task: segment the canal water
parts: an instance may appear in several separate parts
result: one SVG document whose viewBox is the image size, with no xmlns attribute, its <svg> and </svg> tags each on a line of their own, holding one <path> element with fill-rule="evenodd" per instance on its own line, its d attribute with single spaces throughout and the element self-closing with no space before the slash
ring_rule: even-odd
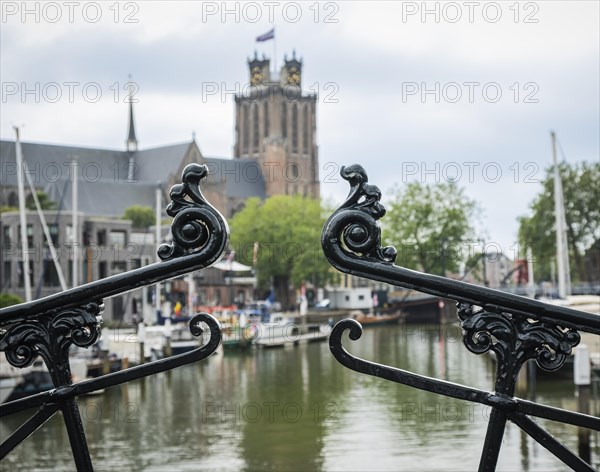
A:
<svg viewBox="0 0 600 472">
<path fill-rule="evenodd" d="M 200 363 L 108 390 L 101 394 L 80 399 L 80 408 L 96 470 L 192 471 L 201 470 L 296 471 L 328 470 L 335 471 L 464 471 L 477 469 L 489 412 L 487 407 L 442 397 L 350 371 L 337 363 L 330 353 L 326 341 L 274 350 L 258 350 L 245 353 L 219 353 Z M 458 326 L 398 326 L 367 329 L 359 341 L 344 340 L 346 348 L 360 357 L 427 375 L 484 389 L 492 389 L 494 363 L 488 355 L 473 355 L 463 346 Z M 60 416 L 55 416 L 7 457 L 1 470 L 28 471 L 72 470 L 73 466 L 67 435 Z M 509 423 L 502 447 L 498 471 L 563 471 L 566 466 L 513 425 Z M 537 400 L 545 404 L 575 409 L 574 385 L 564 381 L 538 381 Z M 551 422 L 540 422 L 568 446 L 576 451 L 576 428 Z M 0 422 L 0 436 L 5 437 L 27 416 L 14 415 Z M 596 443 L 593 459 L 600 462 Z"/>
</svg>

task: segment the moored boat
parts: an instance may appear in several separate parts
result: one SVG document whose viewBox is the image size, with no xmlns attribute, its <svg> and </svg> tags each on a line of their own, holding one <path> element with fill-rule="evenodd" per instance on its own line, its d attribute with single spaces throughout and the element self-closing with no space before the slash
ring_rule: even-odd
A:
<svg viewBox="0 0 600 472">
<path fill-rule="evenodd" d="M 351 318 L 359 322 L 363 327 L 370 327 L 384 325 L 397 324 L 402 317 L 402 312 L 397 312 L 393 314 L 385 315 L 366 315 L 359 311 L 351 312 Z"/>
</svg>

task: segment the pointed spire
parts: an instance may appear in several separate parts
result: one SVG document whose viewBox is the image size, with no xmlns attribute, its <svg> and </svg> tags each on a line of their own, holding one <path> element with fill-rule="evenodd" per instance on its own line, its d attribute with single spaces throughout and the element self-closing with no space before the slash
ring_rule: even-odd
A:
<svg viewBox="0 0 600 472">
<path fill-rule="evenodd" d="M 133 84 L 131 81 L 131 75 L 129 75 L 129 126 L 128 135 L 126 143 L 126 147 L 127 151 L 137 151 L 138 143 L 135 132 L 133 112 Z"/>
</svg>

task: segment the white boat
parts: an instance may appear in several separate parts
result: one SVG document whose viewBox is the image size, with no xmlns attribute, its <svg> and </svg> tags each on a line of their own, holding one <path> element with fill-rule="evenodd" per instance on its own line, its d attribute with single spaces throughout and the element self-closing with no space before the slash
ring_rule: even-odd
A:
<svg viewBox="0 0 600 472">
<path fill-rule="evenodd" d="M 6 399 L 10 397 L 22 377 L 18 376 L 0 376 L 0 404 L 5 402 Z"/>
<path fill-rule="evenodd" d="M 255 334 L 253 343 L 257 346 L 262 348 L 281 347 L 288 345 L 296 345 L 302 343 L 321 341 L 327 339 L 332 327 L 325 325 L 312 324 L 302 325 L 295 323 L 293 319 L 275 315 L 269 323 L 252 323 L 255 327 Z"/>
<path fill-rule="evenodd" d="M 18 384 L 20 384 L 23 380 L 21 369 L 19 369 L 10 365 L 6 358 L 4 353 L 0 353 L 0 403 L 3 403 L 11 396 Z"/>
<path fill-rule="evenodd" d="M 10 401 L 44 391 L 48 390 L 54 387 L 49 373 L 44 363 L 41 359 L 37 359 L 32 365 L 21 369 L 13 367 L 6 359 L 4 353 L 0 353 L 0 403 Z"/>
<path fill-rule="evenodd" d="M 175 325 L 170 325 L 144 326 L 142 329 L 144 334 L 138 333 L 138 338 L 144 342 L 144 355 L 147 360 L 154 360 L 162 358 L 166 356 L 167 347 L 169 347 L 172 355 L 180 354 L 197 348 L 201 346 L 201 338 L 192 335 L 187 324 L 179 324 Z"/>
</svg>

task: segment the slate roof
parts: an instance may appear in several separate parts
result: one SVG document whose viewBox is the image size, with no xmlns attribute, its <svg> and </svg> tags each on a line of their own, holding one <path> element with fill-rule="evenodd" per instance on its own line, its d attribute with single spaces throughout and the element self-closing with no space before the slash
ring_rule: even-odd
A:
<svg viewBox="0 0 600 472">
<path fill-rule="evenodd" d="M 218 183 L 226 183 L 226 192 L 228 197 L 233 198 L 241 198 L 258 197 L 262 199 L 266 198 L 265 185 L 264 177 L 259 164 L 255 159 L 233 159 L 210 157 L 203 157 L 209 169 L 210 181 Z"/>
<path fill-rule="evenodd" d="M 79 210 L 91 215 L 106 216 L 121 216 L 125 208 L 135 204 L 153 207 L 156 184 L 159 180 L 164 184 L 179 167 L 193 143 L 187 142 L 131 152 L 126 151 L 24 142 L 22 146 L 23 156 L 36 187 L 43 190 L 58 204 L 64 191 L 63 210 L 71 209 L 71 184 L 64 185 L 70 178 L 71 169 L 68 163 L 77 155 L 79 164 Z M 253 159 L 234 159 L 207 157 L 203 160 L 209 167 L 209 181 L 225 186 L 226 195 L 231 198 L 242 199 L 253 197 L 266 198 L 265 183 L 259 164 Z M 0 185 L 5 186 L 17 186 L 15 141 L 0 140 Z M 135 182 L 127 182 L 130 156 L 136 164 L 133 175 Z"/>
<path fill-rule="evenodd" d="M 155 184 L 157 181 L 166 182 L 170 174 L 176 172 L 180 164 L 192 144 L 192 142 L 183 143 L 163 146 L 144 150 L 139 150 L 134 153 L 135 162 L 138 167 L 134 173 L 134 178 L 140 181 L 151 182 Z"/>
<path fill-rule="evenodd" d="M 155 207 L 155 193 L 156 185 L 148 183 L 105 182 L 83 182 L 78 185 L 78 210 L 90 216 L 100 216 L 121 217 L 128 206 L 136 205 Z M 50 183 L 44 187 L 44 191 L 59 207 L 62 197 L 62 210 L 70 211 L 72 207 L 72 186 L 68 179 Z"/>
<path fill-rule="evenodd" d="M 43 188 L 48 184 L 63 179 L 69 179 L 70 174 L 69 161 L 77 156 L 79 160 L 80 178 L 87 180 L 118 181 L 126 178 L 129 158 L 129 153 L 124 151 L 33 143 L 24 142 L 21 147 L 25 162 L 36 187 Z M 0 145 L 0 164 L 1 174 L 0 183 L 4 185 L 17 186 L 17 178 L 15 142 L 1 140 Z"/>
</svg>

